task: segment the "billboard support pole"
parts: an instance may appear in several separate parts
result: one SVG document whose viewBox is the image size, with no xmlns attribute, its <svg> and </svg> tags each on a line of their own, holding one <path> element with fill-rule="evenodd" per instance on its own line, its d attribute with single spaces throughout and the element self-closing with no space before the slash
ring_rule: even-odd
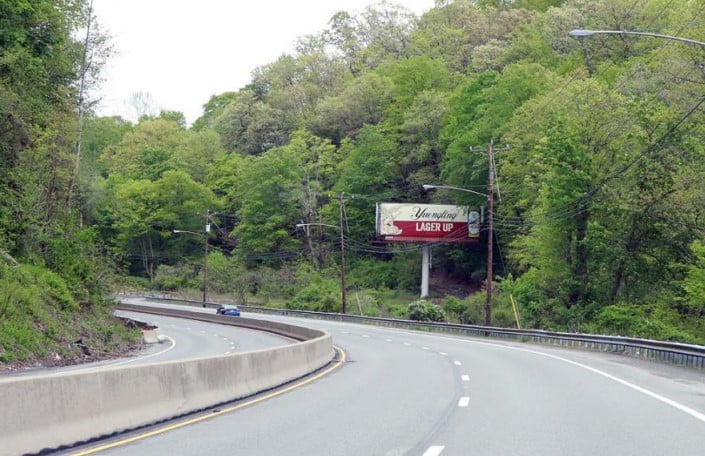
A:
<svg viewBox="0 0 705 456">
<path fill-rule="evenodd" d="M 429 286 L 430 264 L 430 254 L 431 246 L 426 244 L 422 249 L 422 270 L 421 293 L 421 299 L 428 297 L 429 293 Z"/>
</svg>

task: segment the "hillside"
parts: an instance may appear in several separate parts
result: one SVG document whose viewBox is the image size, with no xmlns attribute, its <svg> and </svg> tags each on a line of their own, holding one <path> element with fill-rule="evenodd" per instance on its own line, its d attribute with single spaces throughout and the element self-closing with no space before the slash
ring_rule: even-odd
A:
<svg viewBox="0 0 705 456">
<path fill-rule="evenodd" d="M 477 243 L 440 242 L 433 246 L 432 271 L 439 278 L 433 298 L 443 319 L 468 322 L 484 321 L 482 282 L 487 272 L 491 192 L 494 325 L 515 325 L 510 295 L 518 304 L 524 327 L 606 333 L 699 342 L 705 340 L 705 223 L 705 180 L 704 46 L 661 37 L 606 33 L 575 39 L 568 33 L 574 29 L 643 31 L 703 42 L 703 9 L 689 0 L 585 0 L 442 1 L 419 18 L 400 5 L 382 2 L 355 13 L 339 12 L 317 34 L 301 37 L 294 51 L 253 70 L 249 84 L 204 99 L 204 114 L 190 126 L 179 112 L 146 113 L 137 122 L 94 115 L 88 88 L 99 82 L 100 67 L 109 56 L 109 38 L 87 24 L 95 20 L 86 1 L 42 0 L 25 9 L 22 2 L 9 2 L 0 9 L 5 27 L 0 32 L 0 245 L 30 278 L 49 277 L 65 284 L 67 299 L 82 311 L 101 306 L 113 283 L 124 282 L 138 288 L 167 291 L 208 292 L 238 301 L 336 312 L 343 311 L 342 281 L 363 313 L 408 317 L 421 281 L 421 243 L 385 243 L 375 231 L 377 203 L 443 204 L 466 207 L 484 215 Z M 6 266 L 1 293 L 14 303 L 16 266 Z M 55 299 L 43 292 L 16 305 L 20 313 L 30 300 L 50 309 Z M 59 303 L 57 319 L 74 318 Z M 0 326 L 11 322 L 0 312 Z M 36 318 L 29 326 L 42 331 Z"/>
</svg>

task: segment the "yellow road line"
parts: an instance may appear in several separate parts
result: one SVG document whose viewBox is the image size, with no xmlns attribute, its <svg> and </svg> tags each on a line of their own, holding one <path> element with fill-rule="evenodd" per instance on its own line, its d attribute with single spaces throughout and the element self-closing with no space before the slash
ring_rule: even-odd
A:
<svg viewBox="0 0 705 456">
<path fill-rule="evenodd" d="M 276 397 L 308 384 L 325 376 L 337 369 L 346 361 L 346 352 L 339 347 L 335 346 L 335 350 L 339 353 L 339 360 L 334 362 L 332 366 L 317 374 L 302 381 L 285 388 L 245 402 L 229 407 L 221 409 L 181 422 L 107 444 L 76 452 L 71 454 L 71 456 L 82 456 L 89 455 L 158 435 L 177 429 L 207 420 L 223 414 L 230 413 L 239 409 Z"/>
</svg>

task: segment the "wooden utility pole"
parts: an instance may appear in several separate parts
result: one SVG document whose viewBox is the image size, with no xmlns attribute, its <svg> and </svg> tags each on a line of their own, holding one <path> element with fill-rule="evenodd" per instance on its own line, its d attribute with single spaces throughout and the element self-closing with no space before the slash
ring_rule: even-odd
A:
<svg viewBox="0 0 705 456">
<path fill-rule="evenodd" d="M 347 310 L 346 299 L 345 269 L 345 250 L 344 227 L 343 217 L 344 213 L 344 198 L 342 192 L 339 199 L 340 213 L 340 230 L 341 252 L 341 290 L 342 312 L 345 315 Z"/>
<path fill-rule="evenodd" d="M 489 173 L 488 182 L 488 217 L 489 221 L 487 241 L 487 267 L 486 290 L 487 293 L 485 307 L 485 326 L 491 326 L 492 322 L 492 289 L 493 267 L 493 242 L 494 220 L 494 200 L 493 196 L 494 190 L 494 166 L 492 146 L 492 140 L 488 146 Z"/>
<path fill-rule="evenodd" d="M 209 249 L 208 236 L 210 231 L 209 216 L 210 214 L 207 208 L 205 215 L 204 240 L 204 273 L 203 296 L 203 302 L 202 306 L 206 307 L 207 298 L 208 276 L 208 247 Z"/>
</svg>

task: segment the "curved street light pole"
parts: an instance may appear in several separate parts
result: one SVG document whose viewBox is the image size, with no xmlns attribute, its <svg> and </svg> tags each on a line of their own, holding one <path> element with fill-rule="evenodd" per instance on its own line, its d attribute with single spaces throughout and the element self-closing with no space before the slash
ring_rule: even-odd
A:
<svg viewBox="0 0 705 456">
<path fill-rule="evenodd" d="M 489 165 L 488 192 L 487 194 L 464 188 L 445 185 L 434 185 L 426 184 L 421 186 L 426 190 L 433 189 L 450 189 L 479 195 L 487 198 L 488 208 L 488 223 L 487 256 L 486 298 L 485 307 L 484 311 L 485 315 L 485 326 L 491 326 L 492 322 L 492 287 L 493 265 L 493 245 L 494 215 L 494 201 L 493 196 L 494 178 L 494 174 L 492 154 L 492 143 L 488 148 Z"/>
<path fill-rule="evenodd" d="M 654 37 L 678 41 L 705 47 L 705 42 L 695 40 L 676 36 L 655 33 L 620 30 L 601 30 L 579 29 L 574 29 L 569 32 L 570 36 L 577 39 L 589 37 L 599 34 L 620 35 L 630 35 Z"/>
<path fill-rule="evenodd" d="M 425 189 L 423 190 L 436 189 L 449 189 L 461 191 L 470 193 L 485 197 L 489 197 L 487 194 L 464 188 L 446 185 L 435 185 L 425 184 L 421 186 Z"/>
<path fill-rule="evenodd" d="M 202 307 L 206 307 L 207 298 L 208 278 L 208 249 L 209 251 L 208 235 L 210 231 L 210 226 L 209 221 L 210 211 L 207 209 L 205 217 L 205 226 L 203 235 L 204 237 L 204 267 L 203 269 L 204 273 L 203 298 Z M 184 230 L 173 230 L 173 233 L 186 233 L 195 235 L 200 236 L 201 234 L 192 231 Z"/>
</svg>

